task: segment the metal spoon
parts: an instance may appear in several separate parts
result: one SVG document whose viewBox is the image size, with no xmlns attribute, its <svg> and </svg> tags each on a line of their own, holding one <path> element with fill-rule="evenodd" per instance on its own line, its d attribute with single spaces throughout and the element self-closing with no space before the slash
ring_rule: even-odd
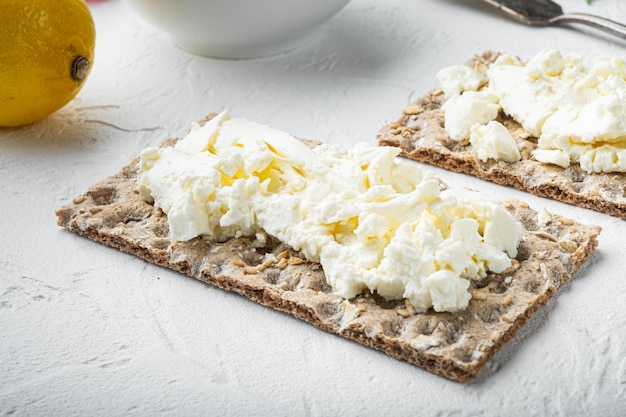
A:
<svg viewBox="0 0 626 417">
<path fill-rule="evenodd" d="M 511 17 L 525 24 L 533 26 L 544 26 L 568 23 L 578 23 L 585 24 L 617 36 L 626 39 L 626 26 L 608 19 L 594 15 L 582 13 L 571 13 L 565 14 L 560 5 L 550 0 L 483 0 L 489 4 L 496 7 Z"/>
</svg>

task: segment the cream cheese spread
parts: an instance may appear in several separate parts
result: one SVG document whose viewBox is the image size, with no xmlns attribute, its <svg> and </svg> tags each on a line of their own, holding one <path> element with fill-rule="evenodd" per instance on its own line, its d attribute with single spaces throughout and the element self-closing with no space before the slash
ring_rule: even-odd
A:
<svg viewBox="0 0 626 417">
<path fill-rule="evenodd" d="M 198 236 L 215 241 L 223 241 L 231 237 L 248 236 L 259 246 L 263 246 L 270 235 L 291 246 L 309 260 L 321 263 L 328 282 L 336 293 L 350 299 L 365 290 L 375 292 L 388 299 L 406 299 L 417 310 L 456 311 L 466 307 L 471 297 L 468 291 L 470 280 L 483 278 L 490 271 L 498 273 L 510 268 L 521 234 L 521 227 L 505 209 L 473 192 L 461 190 L 440 190 L 439 182 L 426 175 L 416 166 L 397 158 L 399 151 L 396 147 L 372 147 L 361 143 L 346 152 L 340 152 L 338 147 L 325 144 L 312 149 L 284 132 L 239 118 L 232 118 L 226 110 L 202 126 L 195 126 L 188 135 L 171 147 L 146 149 L 141 154 L 141 174 L 138 188 L 143 197 L 167 213 L 171 235 L 178 240 L 188 240 Z"/>
<path fill-rule="evenodd" d="M 496 118 L 487 119 L 483 95 L 490 94 L 496 95 L 495 105 L 502 111 L 520 123 L 529 134 L 538 138 L 538 148 L 532 155 L 537 161 L 566 167 L 575 162 L 585 171 L 590 173 L 611 172 L 626 172 L 626 66 L 622 58 L 598 58 L 589 66 L 584 65 L 580 56 L 576 54 L 563 54 L 555 49 L 547 49 L 540 52 L 525 64 L 510 55 L 502 55 L 487 69 L 487 80 L 478 91 L 474 88 L 476 76 L 468 71 L 465 81 L 456 79 L 466 74 L 455 70 L 448 71 L 458 76 L 440 78 L 444 91 L 458 91 L 465 86 L 469 88 L 451 96 L 444 105 L 446 128 L 453 139 L 467 142 L 472 126 L 467 127 L 471 120 L 484 125 Z M 468 95 L 463 106 L 455 105 L 464 95 Z"/>
</svg>

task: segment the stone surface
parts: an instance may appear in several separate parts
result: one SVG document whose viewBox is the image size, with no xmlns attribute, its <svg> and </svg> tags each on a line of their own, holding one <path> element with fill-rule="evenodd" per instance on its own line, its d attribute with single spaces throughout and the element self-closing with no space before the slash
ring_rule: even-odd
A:
<svg viewBox="0 0 626 417">
<path fill-rule="evenodd" d="M 377 129 L 396 118 L 400 109 L 435 85 L 435 71 L 488 49 L 529 56 L 548 46 L 589 56 L 624 54 L 625 42 L 586 28 L 530 28 L 505 19 L 477 0 L 448 0 L 390 1 L 355 0 L 324 26 L 324 31 L 307 45 L 289 53 L 260 59 L 235 61 L 200 58 L 177 48 L 167 37 L 132 14 L 117 0 L 90 2 L 98 33 L 95 67 L 84 89 L 73 102 L 43 122 L 17 129 L 0 129 L 0 226 L 0 416 L 219 415 L 378 415 L 415 413 L 440 416 L 617 415 L 626 408 L 626 283 L 622 272 L 626 264 L 626 222 L 602 214 L 543 199 L 475 179 L 430 168 L 448 184 L 480 188 L 496 196 L 517 198 L 585 223 L 603 226 L 599 248 L 588 266 L 496 358 L 480 379 L 468 384 L 455 383 L 320 330 L 281 313 L 69 233 L 56 226 L 54 211 L 97 181 L 116 172 L 143 149 L 171 136 L 184 134 L 190 123 L 213 111 L 229 108 L 234 115 L 265 123 L 301 136 L 348 146 L 357 141 L 374 142 Z M 591 12 L 626 22 L 626 2 L 560 0 L 565 10 Z"/>
</svg>

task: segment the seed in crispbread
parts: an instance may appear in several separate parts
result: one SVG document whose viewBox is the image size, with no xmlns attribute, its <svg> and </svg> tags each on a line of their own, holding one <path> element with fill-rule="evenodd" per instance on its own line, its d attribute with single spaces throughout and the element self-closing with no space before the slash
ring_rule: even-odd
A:
<svg viewBox="0 0 626 417">
<path fill-rule="evenodd" d="M 274 258 L 268 258 L 261 264 L 266 268 L 268 268 L 273 266 L 276 262 Z"/>
<path fill-rule="evenodd" d="M 557 242 L 558 240 L 555 236 L 549 233 L 540 231 L 534 233 L 537 237 L 550 240 L 554 242 Z"/>
<path fill-rule="evenodd" d="M 413 315 L 416 314 L 416 310 L 414 306 L 412 305 L 408 299 L 405 299 L 405 308 L 409 314 L 409 315 Z"/>
<path fill-rule="evenodd" d="M 81 196 L 83 195 L 75 197 L 72 201 L 73 203 L 78 205 L 85 201 L 85 196 Z"/>
<path fill-rule="evenodd" d="M 406 106 L 403 110 L 403 113 L 409 115 L 415 115 L 420 113 L 424 111 L 425 110 L 421 107 L 416 106 L 418 105 L 411 105 L 407 107 Z"/>
<path fill-rule="evenodd" d="M 289 263 L 287 258 L 281 258 L 276 265 L 277 268 L 281 269 L 285 269 L 288 265 Z"/>
<path fill-rule="evenodd" d="M 244 261 L 240 258 L 238 257 L 236 257 L 231 260 L 232 264 L 241 267 L 245 267 L 246 265 Z"/>
<path fill-rule="evenodd" d="M 244 266 L 243 269 L 243 273 L 247 275 L 255 275 L 259 273 L 259 269 L 258 271 L 257 267 L 249 266 Z"/>
<path fill-rule="evenodd" d="M 477 300 L 482 300 L 486 299 L 486 295 L 484 292 L 480 291 L 473 291 L 471 295 L 472 299 Z"/>
<path fill-rule="evenodd" d="M 513 298 L 508 294 L 505 294 L 502 298 L 502 303 L 504 306 L 508 306 L 509 305 L 513 302 Z"/>
<path fill-rule="evenodd" d="M 299 257 L 295 257 L 293 256 L 289 258 L 289 264 L 294 265 L 298 265 L 302 264 L 306 262 L 305 260 Z"/>
<path fill-rule="evenodd" d="M 562 240 L 558 242 L 560 246 L 568 252 L 572 253 L 576 251 L 578 249 L 578 245 L 574 242 L 570 240 Z"/>
</svg>

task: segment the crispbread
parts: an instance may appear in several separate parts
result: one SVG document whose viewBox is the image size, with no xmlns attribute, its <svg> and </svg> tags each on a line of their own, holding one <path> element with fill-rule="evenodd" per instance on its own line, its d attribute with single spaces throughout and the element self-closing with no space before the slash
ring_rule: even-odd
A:
<svg viewBox="0 0 626 417">
<path fill-rule="evenodd" d="M 510 163 L 490 159 L 486 162 L 480 161 L 475 155 L 471 144 L 464 145 L 451 139 L 444 127 L 444 114 L 441 107 L 445 100 L 443 92 L 437 89 L 429 92 L 404 109 L 402 115 L 398 121 L 382 127 L 377 135 L 379 145 L 394 146 L 402 148 L 402 155 L 418 161 L 431 164 L 451 171 L 468 174 L 503 185 L 512 186 L 539 196 L 554 199 L 621 218 L 626 220 L 626 173 L 590 174 L 582 170 L 577 163 L 565 169 L 555 165 L 543 164 L 532 159 L 531 154 L 537 146 L 537 139 L 528 135 L 518 123 L 501 113 L 497 120 L 504 124 L 518 144 L 522 158 L 520 162 Z M 491 52 L 487 52 L 470 60 L 467 64 L 483 72 L 498 54 Z"/>
<path fill-rule="evenodd" d="M 326 282 L 321 266 L 304 260 L 294 251 L 279 242 L 271 241 L 263 248 L 254 248 L 246 238 L 232 239 L 223 243 L 211 242 L 198 238 L 185 242 L 170 239 L 167 217 L 161 210 L 144 201 L 136 190 L 139 167 L 136 158 L 118 173 L 94 185 L 56 212 L 59 225 L 93 240 L 137 256 L 152 263 L 176 270 L 210 284 L 239 293 L 259 303 L 287 313 L 304 320 L 323 330 L 343 336 L 454 380 L 463 381 L 475 378 L 483 367 L 504 344 L 511 340 L 520 327 L 566 283 L 596 248 L 600 227 L 580 224 L 544 211 L 536 212 L 522 202 L 509 200 L 504 205 L 523 226 L 524 231 L 515 268 L 500 275 L 491 274 L 481 281 L 471 284 L 472 299 L 467 310 L 457 313 L 412 313 L 403 301 L 389 302 L 374 294 L 363 294 L 349 301 L 333 294 Z"/>
</svg>

